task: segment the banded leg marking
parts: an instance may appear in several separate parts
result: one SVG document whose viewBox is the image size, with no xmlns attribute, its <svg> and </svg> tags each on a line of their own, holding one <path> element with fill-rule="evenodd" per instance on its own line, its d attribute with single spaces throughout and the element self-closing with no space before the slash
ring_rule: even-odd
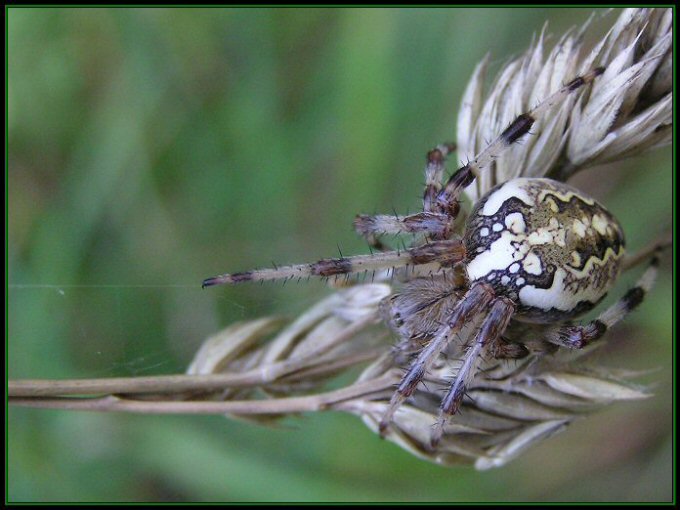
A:
<svg viewBox="0 0 680 510">
<path fill-rule="evenodd" d="M 545 112 L 555 105 L 565 100 L 570 94 L 591 82 L 598 76 L 604 73 L 604 67 L 598 67 L 566 84 L 557 91 L 546 98 L 533 109 L 521 114 L 490 144 L 483 150 L 470 162 L 456 171 L 449 179 L 444 188 L 438 193 L 435 210 L 446 213 L 447 211 L 456 212 L 458 208 L 457 204 L 460 193 L 467 186 L 485 169 L 491 166 L 492 162 L 497 158 L 514 143 L 528 133 L 535 120 L 545 114 Z"/>
<path fill-rule="evenodd" d="M 425 189 L 423 197 L 423 212 L 434 212 L 435 208 L 436 198 L 442 187 L 443 176 L 445 168 L 444 164 L 448 155 L 456 150 L 456 145 L 452 143 L 440 144 L 427 154 L 427 162 L 425 170 Z"/>
<path fill-rule="evenodd" d="M 428 212 L 423 212 L 405 216 L 377 215 L 373 216 L 365 215 L 357 215 L 354 221 L 355 232 L 368 239 L 374 236 L 378 236 L 390 234 L 418 233 L 422 232 L 434 235 L 441 239 L 448 237 L 451 227 L 451 219 L 448 215 Z"/>
<path fill-rule="evenodd" d="M 659 262 L 658 256 L 654 254 L 647 269 L 633 287 L 626 292 L 623 297 L 600 314 L 597 319 L 585 324 L 575 325 L 566 325 L 547 332 L 546 339 L 550 342 L 562 346 L 575 349 L 580 349 L 603 336 L 606 332 L 619 322 L 642 302 L 645 296 L 652 288 L 657 275 Z"/>
<path fill-rule="evenodd" d="M 283 279 L 313 276 L 327 277 L 376 270 L 437 262 L 446 267 L 454 265 L 462 261 L 465 255 L 465 249 L 461 240 L 447 240 L 435 241 L 406 250 L 394 251 L 332 259 L 325 259 L 312 263 L 286 266 L 236 273 L 228 273 L 212 277 L 203 281 L 203 287 L 225 284 Z"/>
<path fill-rule="evenodd" d="M 467 322 L 486 308 L 493 298 L 493 291 L 490 286 L 484 283 L 474 284 L 453 309 L 449 323 L 441 329 L 433 339 L 421 352 L 405 374 L 392 397 L 388 407 L 380 422 L 379 427 L 380 434 L 384 435 L 396 411 L 410 395 L 411 396 L 430 368 L 437 357 L 448 344 L 452 336 L 460 330 Z"/>
<path fill-rule="evenodd" d="M 498 341 L 505 330 L 515 310 L 513 303 L 508 298 L 498 297 L 492 303 L 491 309 L 485 319 L 477 336 L 465 355 L 460 369 L 452 385 L 440 406 L 440 412 L 431 434 L 430 442 L 432 449 L 436 447 L 441 439 L 444 428 L 450 417 L 457 412 L 461 404 L 467 388 L 471 383 L 478 371 L 482 353 L 488 347 L 492 346 Z"/>
</svg>

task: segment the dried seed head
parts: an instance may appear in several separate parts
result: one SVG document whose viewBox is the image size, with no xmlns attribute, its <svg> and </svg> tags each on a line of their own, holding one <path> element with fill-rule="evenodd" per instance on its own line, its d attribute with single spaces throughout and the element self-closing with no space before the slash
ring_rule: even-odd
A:
<svg viewBox="0 0 680 510">
<path fill-rule="evenodd" d="M 269 396 L 290 396 L 320 392 L 329 380 L 350 367 L 374 359 L 385 350 L 387 332 L 373 327 L 379 322 L 378 305 L 392 291 L 386 284 L 369 284 L 340 290 L 311 307 L 290 324 L 282 318 L 266 318 L 233 324 L 205 341 L 196 354 L 187 371 L 194 376 L 228 372 L 239 376 L 228 389 L 212 395 L 211 398 L 221 400 L 254 400 L 254 414 L 258 414 L 256 399 L 263 393 Z M 264 421 L 270 421 L 271 417 L 262 416 Z"/>
<path fill-rule="evenodd" d="M 390 397 L 402 374 L 393 354 L 384 348 L 387 343 L 384 327 L 377 326 L 379 303 L 392 292 L 386 284 L 365 284 L 338 291 L 311 308 L 286 327 L 281 319 L 267 318 L 234 324 L 204 342 L 187 372 L 193 374 L 231 373 L 242 376 L 228 389 L 208 397 L 217 400 L 250 400 L 253 406 L 248 415 L 237 415 L 263 424 L 300 411 L 338 410 L 358 415 L 376 434 Z M 437 367 L 429 373 L 427 384 L 419 386 L 412 399 L 397 410 L 387 439 L 420 457 L 442 465 L 473 464 L 478 470 L 502 466 L 538 442 L 563 429 L 572 421 L 615 401 L 645 398 L 649 394 L 626 380 L 633 374 L 616 374 L 601 367 L 587 369 L 588 352 L 578 354 L 578 363 L 573 362 L 576 354 L 569 352 L 558 356 L 530 357 L 521 362 L 490 360 L 469 387 L 468 396 L 455 420 L 444 428 L 443 437 L 435 450 L 430 447 L 430 430 L 437 417 L 441 395 L 458 369 L 459 362 L 442 356 Z M 372 360 L 355 382 L 339 391 L 323 392 L 330 381 L 340 373 Z M 262 394 L 268 398 L 287 397 L 290 407 L 282 406 L 274 416 L 268 408 L 258 406 Z M 292 398 L 304 395 L 303 400 Z"/>
<path fill-rule="evenodd" d="M 547 36 L 545 30 L 523 55 L 504 66 L 484 100 L 485 78 L 489 61 L 488 56 L 477 66 L 463 96 L 457 123 L 458 152 L 462 164 L 470 157 L 477 153 L 519 113 L 527 110 L 574 77 L 600 66 L 605 68 L 604 74 L 590 86 L 553 108 L 551 112 L 532 126 L 531 135 L 498 159 L 494 168 L 477 179 L 466 191 L 474 202 L 496 184 L 513 178 L 545 176 L 565 180 L 582 169 L 636 155 L 672 142 L 672 9 L 625 9 L 603 39 L 589 53 L 584 50 L 584 39 L 589 23 L 579 30 L 571 30 L 560 39 L 544 60 Z"/>
<path fill-rule="evenodd" d="M 468 396 L 455 420 L 444 429 L 444 436 L 435 450 L 430 447 L 430 430 L 437 417 L 440 397 L 458 368 L 455 362 L 447 361 L 431 374 L 427 384 L 420 388 L 411 403 L 398 410 L 393 421 L 393 430 L 388 438 L 418 456 L 440 464 L 474 464 L 478 470 L 502 466 L 538 442 L 564 429 L 569 423 L 614 401 L 645 398 L 649 395 L 640 388 L 602 369 L 588 370 L 583 359 L 576 365 L 567 355 L 528 359 L 522 363 L 491 361 L 469 387 Z M 364 422 L 376 432 L 387 403 L 364 402 L 355 402 L 351 410 L 362 415 Z M 387 369 L 383 360 L 375 363 L 364 372 L 363 378 L 373 377 Z"/>
</svg>

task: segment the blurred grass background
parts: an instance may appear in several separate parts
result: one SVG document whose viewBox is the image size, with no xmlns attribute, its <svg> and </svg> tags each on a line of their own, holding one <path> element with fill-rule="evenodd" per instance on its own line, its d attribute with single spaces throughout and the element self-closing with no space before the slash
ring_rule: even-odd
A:
<svg viewBox="0 0 680 510">
<path fill-rule="evenodd" d="M 199 289 L 202 278 L 223 272 L 319 258 L 367 251 L 350 227 L 354 214 L 419 208 L 425 152 L 437 143 L 454 139 L 456 114 L 462 91 L 476 63 L 489 51 L 495 67 L 525 49 L 546 20 L 553 35 L 588 19 L 589 9 L 131 9 L 8 8 L 8 369 L 10 378 L 58 378 L 150 375 L 182 372 L 203 338 L 233 321 L 274 313 L 297 314 L 329 291 L 320 283 Z M 617 329 L 615 347 L 605 351 L 613 366 L 659 370 L 645 380 L 656 382 L 654 398 L 615 407 L 574 426 L 503 469 L 479 474 L 469 468 L 448 469 L 428 464 L 379 439 L 354 417 L 331 413 L 301 417 L 274 431 L 217 417 L 145 416 L 8 408 L 7 501 L 431 501 L 669 500 L 672 495 L 672 318 L 670 264 L 666 260 L 658 286 L 638 312 Z M 633 251 L 671 225 L 672 177 L 670 148 L 619 165 L 595 170 L 576 179 L 620 217 Z M 601 35 L 616 12 L 594 24 Z"/>
</svg>

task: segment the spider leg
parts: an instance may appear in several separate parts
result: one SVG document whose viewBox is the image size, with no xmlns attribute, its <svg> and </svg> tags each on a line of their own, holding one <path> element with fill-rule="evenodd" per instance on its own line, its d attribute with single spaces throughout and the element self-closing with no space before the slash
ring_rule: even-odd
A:
<svg viewBox="0 0 680 510">
<path fill-rule="evenodd" d="M 471 161 L 459 169 L 451 176 L 442 190 L 438 193 L 434 210 L 449 214 L 455 218 L 459 209 L 458 200 L 461 191 L 473 182 L 474 178 L 487 168 L 506 150 L 526 134 L 537 119 L 544 115 L 547 110 L 564 100 L 572 93 L 593 80 L 604 72 L 604 67 L 598 67 L 585 74 L 574 79 L 539 103 L 536 107 L 519 115 L 503 132 Z"/>
<path fill-rule="evenodd" d="M 456 305 L 453 310 L 449 321 L 420 353 L 401 380 L 395 392 L 392 396 L 388 407 L 380 422 L 379 427 L 380 435 L 384 434 L 395 412 L 408 397 L 412 395 L 418 385 L 423 379 L 429 369 L 438 356 L 449 343 L 452 336 L 459 331 L 467 322 L 486 308 L 493 298 L 493 290 L 487 283 L 479 283 L 473 285 L 470 289 Z"/>
<path fill-rule="evenodd" d="M 513 303 L 508 298 L 500 297 L 493 300 L 490 311 L 486 317 L 474 342 L 466 352 L 460 369 L 452 385 L 440 406 L 440 412 L 431 434 L 431 444 L 432 448 L 436 447 L 442 436 L 444 427 L 451 416 L 457 412 L 465 394 L 466 389 L 470 384 L 478 371 L 482 353 L 486 347 L 494 345 L 498 341 L 505 330 L 515 310 Z"/>
<path fill-rule="evenodd" d="M 441 189 L 446 157 L 457 147 L 452 143 L 438 145 L 428 153 L 425 171 L 425 189 L 423 199 L 423 212 L 405 216 L 387 215 L 357 215 L 354 221 L 354 227 L 356 232 L 367 239 L 372 246 L 379 246 L 378 237 L 387 234 L 424 233 L 431 239 L 444 239 L 449 236 L 452 224 L 450 215 L 438 213 L 433 210 L 437 195 Z"/>
<path fill-rule="evenodd" d="M 514 360 L 523 358 L 529 355 L 530 351 L 522 344 L 508 341 L 501 336 L 497 341 L 487 346 L 487 351 L 493 359 Z M 557 346 L 551 346 L 555 348 Z"/>
<path fill-rule="evenodd" d="M 425 189 L 423 197 L 423 212 L 435 212 L 435 201 L 438 194 L 442 187 L 443 174 L 445 169 L 444 164 L 447 156 L 451 153 L 456 150 L 456 145 L 452 143 L 448 143 L 439 145 L 427 153 L 427 161 L 425 171 Z"/>
<path fill-rule="evenodd" d="M 628 290 L 624 296 L 599 315 L 597 319 L 585 324 L 573 325 L 565 325 L 547 331 L 545 337 L 547 341 L 558 345 L 576 349 L 583 348 L 600 337 L 639 305 L 653 286 L 658 271 L 659 259 L 655 254 L 651 260 L 649 266 L 637 282 L 635 286 Z"/>
<path fill-rule="evenodd" d="M 435 262 L 444 267 L 452 266 L 462 261 L 465 255 L 465 247 L 460 239 L 435 241 L 419 246 L 410 249 L 331 259 L 325 259 L 312 263 L 294 265 L 235 273 L 218 275 L 204 280 L 202 286 L 205 287 L 223 284 L 232 284 L 251 281 L 261 281 L 314 276 L 326 277 L 413 265 L 429 264 Z"/>
<path fill-rule="evenodd" d="M 356 215 L 354 222 L 354 227 L 356 232 L 369 240 L 373 237 L 389 234 L 420 233 L 425 233 L 434 238 L 441 239 L 448 237 L 451 229 L 451 218 L 447 215 L 439 213 L 427 212 L 422 212 L 406 216 L 380 215 Z"/>
</svg>

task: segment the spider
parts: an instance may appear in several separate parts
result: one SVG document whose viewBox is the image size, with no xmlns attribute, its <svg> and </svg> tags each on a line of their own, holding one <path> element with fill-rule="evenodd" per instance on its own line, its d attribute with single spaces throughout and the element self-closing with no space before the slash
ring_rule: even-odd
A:
<svg viewBox="0 0 680 510">
<path fill-rule="evenodd" d="M 440 355 L 457 349 L 462 358 L 460 367 L 440 405 L 439 416 L 431 432 L 431 448 L 438 445 L 448 420 L 460 409 L 467 389 L 485 356 L 500 359 L 525 358 L 537 342 L 545 352 L 563 347 L 580 350 L 598 338 L 640 303 L 653 284 L 659 260 L 655 251 L 648 268 L 635 286 L 594 320 L 581 324 L 572 322 L 602 301 L 621 271 L 625 247 L 624 233 L 617 219 L 590 196 L 562 182 L 544 178 L 517 178 L 498 184 L 478 200 L 467 217 L 462 236 L 454 233 L 454 225 L 460 213 L 460 194 L 509 147 L 527 134 L 537 118 L 603 73 L 605 68 L 599 67 L 570 81 L 531 110 L 521 114 L 487 147 L 443 182 L 445 158 L 456 148 L 451 144 L 441 144 L 427 154 L 423 211 L 406 216 L 358 215 L 354 223 L 356 231 L 381 251 L 365 255 L 320 260 L 312 263 L 220 275 L 204 280 L 203 286 L 313 276 L 328 277 L 370 271 L 416 269 L 399 293 L 387 297 L 380 306 L 384 320 L 400 337 L 394 354 L 407 353 L 412 358 L 387 407 L 378 429 L 384 437 L 397 410 L 414 392 Z M 403 250 L 388 250 L 379 239 L 383 234 L 415 233 L 423 240 Z"/>
</svg>

